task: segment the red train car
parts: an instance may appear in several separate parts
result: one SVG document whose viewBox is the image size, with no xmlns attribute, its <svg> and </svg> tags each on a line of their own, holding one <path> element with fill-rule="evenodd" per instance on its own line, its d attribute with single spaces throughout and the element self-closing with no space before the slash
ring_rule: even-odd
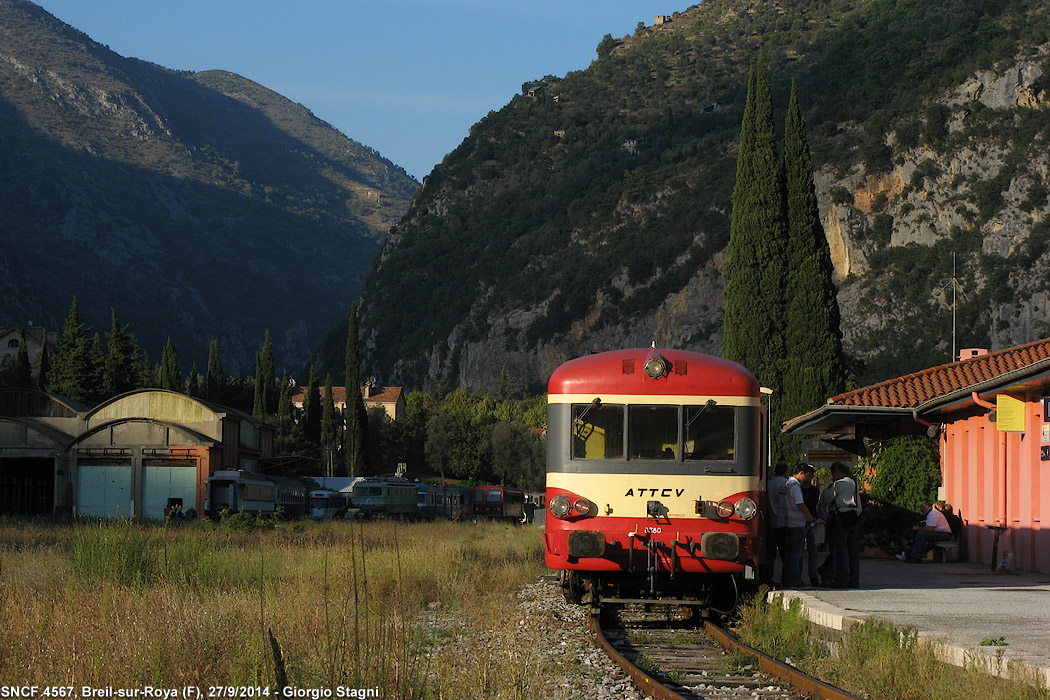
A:
<svg viewBox="0 0 1050 700">
<path fill-rule="evenodd" d="M 760 387 L 754 376 L 739 364 L 699 353 L 666 349 L 644 348 L 597 353 L 567 362 L 555 370 L 548 385 L 546 565 L 562 571 L 562 583 L 567 599 L 595 606 L 638 601 L 673 601 L 715 610 L 733 608 L 740 584 L 753 581 L 762 550 L 763 462 L 763 416 Z"/>
<path fill-rule="evenodd" d="M 473 498 L 473 512 L 476 517 L 506 520 L 511 520 L 517 522 L 523 521 L 525 496 L 524 492 L 520 489 L 491 485 L 475 487 Z"/>
</svg>

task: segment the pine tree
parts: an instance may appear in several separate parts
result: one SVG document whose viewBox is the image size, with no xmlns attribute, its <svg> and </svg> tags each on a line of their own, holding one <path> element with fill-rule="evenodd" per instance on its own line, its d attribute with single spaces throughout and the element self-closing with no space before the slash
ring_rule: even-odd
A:
<svg viewBox="0 0 1050 700">
<path fill-rule="evenodd" d="M 86 326 L 80 314 L 78 300 L 74 297 L 68 314 L 63 325 L 63 329 L 58 348 L 50 363 L 47 381 L 48 391 L 77 401 L 87 401 L 92 398 L 93 384 L 96 374 L 92 352 L 93 342 L 89 335 L 90 328 Z"/>
<path fill-rule="evenodd" d="M 796 416 L 819 407 L 829 397 L 844 390 L 846 374 L 841 338 L 839 310 L 830 251 L 820 218 L 813 177 L 812 161 L 796 85 L 793 81 L 785 127 L 784 146 L 784 164 L 788 235 L 788 282 L 785 313 L 786 360 L 781 403 L 784 419 Z"/>
<path fill-rule="evenodd" d="M 161 388 L 172 391 L 183 392 L 182 379 L 178 358 L 177 349 L 169 336 L 162 352 L 161 373 Z"/>
<path fill-rule="evenodd" d="M 358 303 L 354 302 L 351 307 L 348 323 L 345 363 L 346 378 L 345 383 L 345 402 L 344 419 L 345 423 L 344 442 L 344 457 L 349 477 L 364 474 L 367 435 L 367 413 L 360 390 L 360 369 L 359 334 L 357 317 Z"/>
<path fill-rule="evenodd" d="M 188 396 L 195 397 L 200 397 L 201 393 L 200 380 L 200 375 L 195 361 L 191 366 L 191 369 L 186 392 Z"/>
<path fill-rule="evenodd" d="M 772 101 L 764 60 L 761 56 L 750 72 L 748 94 L 741 131 L 726 268 L 724 356 L 745 366 L 757 377 L 761 384 L 780 390 L 784 349 L 782 300 L 785 287 L 785 237 L 783 193 L 775 143 Z"/>
<path fill-rule="evenodd" d="M 119 395 L 138 387 L 140 378 L 137 365 L 139 350 L 128 326 L 120 324 L 115 310 L 111 308 L 111 329 L 107 337 L 107 351 L 103 367 L 102 394 L 107 398 Z"/>
<path fill-rule="evenodd" d="M 304 403 L 303 428 L 304 439 L 312 445 L 319 445 L 321 436 L 321 428 L 322 412 L 319 382 L 315 368 L 311 365 L 306 399 Z"/>
<path fill-rule="evenodd" d="M 213 337 L 210 343 L 208 364 L 205 381 L 205 387 L 204 396 L 206 400 L 217 403 L 222 403 L 224 400 L 223 393 L 225 381 L 219 350 L 217 339 Z"/>
</svg>

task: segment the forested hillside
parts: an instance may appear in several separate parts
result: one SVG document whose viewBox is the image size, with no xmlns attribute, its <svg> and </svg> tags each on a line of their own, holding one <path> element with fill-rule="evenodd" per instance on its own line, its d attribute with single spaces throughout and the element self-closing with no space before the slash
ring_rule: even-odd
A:
<svg viewBox="0 0 1050 700">
<path fill-rule="evenodd" d="M 1050 124 L 1043 84 L 1050 29 L 1045 2 L 784 0 L 769 2 L 710 0 L 624 38 L 605 37 L 587 69 L 524 84 L 520 95 L 476 124 L 467 139 L 428 176 L 404 219 L 393 229 L 364 291 L 361 320 L 366 370 L 388 383 L 423 386 L 439 378 L 476 390 L 511 381 L 539 387 L 556 363 L 593 348 L 656 343 L 718 353 L 722 344 L 722 274 L 748 65 L 764 51 L 781 125 L 792 78 L 797 81 L 816 167 L 819 205 L 835 263 L 846 345 L 862 382 L 949 360 L 952 351 L 951 264 L 956 253 L 961 286 L 957 345 L 1002 347 L 1047 333 L 1041 312 L 1048 298 L 1046 147 Z"/>
<path fill-rule="evenodd" d="M 26 0 L 0 1 L 0 322 L 58 327 L 75 294 L 85 319 L 98 330 L 107 328 L 113 306 L 155 358 L 169 335 L 179 347 L 185 364 L 204 361 L 211 336 L 218 337 L 231 372 L 249 372 L 266 330 L 271 330 L 281 365 L 299 369 L 327 330 L 344 318 L 389 227 L 403 214 L 418 183 L 370 148 L 346 137 L 301 106 L 241 76 L 222 71 L 180 72 L 118 55 Z"/>
</svg>

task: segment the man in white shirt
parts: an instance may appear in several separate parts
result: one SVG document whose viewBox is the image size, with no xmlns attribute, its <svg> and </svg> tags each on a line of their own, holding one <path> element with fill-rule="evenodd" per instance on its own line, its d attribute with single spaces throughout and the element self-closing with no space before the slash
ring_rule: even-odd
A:
<svg viewBox="0 0 1050 700">
<path fill-rule="evenodd" d="M 912 563 L 919 563 L 925 555 L 928 545 L 936 542 L 952 540 L 950 525 L 944 515 L 927 501 L 920 502 L 920 508 L 925 516 L 925 524 L 912 526 L 915 533 L 915 539 L 911 551 L 907 556 L 903 552 L 897 556 L 898 559 Z"/>
<path fill-rule="evenodd" d="M 793 475 L 779 487 L 780 498 L 777 509 L 777 525 L 783 529 L 785 546 L 780 550 L 784 564 L 783 571 L 783 584 L 785 588 L 802 587 L 802 558 L 805 542 L 805 530 L 815 522 L 816 518 L 810 513 L 803 500 L 801 490 L 801 484 L 806 483 L 813 474 L 813 468 L 802 462 L 795 469 Z"/>
</svg>

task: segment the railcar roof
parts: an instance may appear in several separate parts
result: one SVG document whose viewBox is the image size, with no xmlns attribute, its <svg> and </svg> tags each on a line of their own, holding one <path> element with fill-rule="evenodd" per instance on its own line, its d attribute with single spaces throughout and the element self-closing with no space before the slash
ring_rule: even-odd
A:
<svg viewBox="0 0 1050 700">
<path fill-rule="evenodd" d="M 759 384 L 755 377 L 743 366 L 725 359 L 696 352 L 659 348 L 636 348 L 596 353 L 568 361 L 557 368 L 551 376 L 548 386 L 549 394 L 599 395 L 606 394 L 729 396 L 759 396 Z M 657 353 L 670 363 L 670 368 L 666 376 L 656 379 L 647 376 L 644 370 L 646 360 Z"/>
</svg>

